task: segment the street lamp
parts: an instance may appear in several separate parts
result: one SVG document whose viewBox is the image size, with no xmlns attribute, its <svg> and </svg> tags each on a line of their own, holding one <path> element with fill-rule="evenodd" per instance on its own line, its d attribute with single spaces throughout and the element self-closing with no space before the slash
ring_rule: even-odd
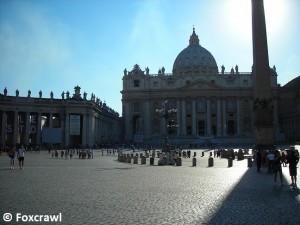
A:
<svg viewBox="0 0 300 225">
<path fill-rule="evenodd" d="M 170 131 L 171 135 L 175 134 L 176 128 L 180 127 L 178 126 L 180 125 L 176 124 L 175 120 L 171 120 L 171 122 L 170 120 L 167 126 L 167 127 L 171 132 Z M 174 143 L 173 142 L 173 138 L 172 141 L 172 146 Z M 174 130 L 174 133 L 173 132 Z"/>
<path fill-rule="evenodd" d="M 168 100 L 165 100 L 163 108 L 159 109 L 155 109 L 155 112 L 158 113 L 163 114 L 161 115 L 165 120 L 165 122 L 166 126 L 164 127 L 165 131 L 165 143 L 164 141 L 162 152 L 170 152 L 169 144 L 168 143 L 168 139 L 167 128 L 179 126 L 177 125 L 176 125 L 174 120 L 173 119 L 169 125 L 168 122 L 169 115 L 177 113 L 177 109 L 175 108 L 174 107 L 169 109 L 168 106 Z M 172 122 L 173 120 L 173 124 Z"/>
</svg>

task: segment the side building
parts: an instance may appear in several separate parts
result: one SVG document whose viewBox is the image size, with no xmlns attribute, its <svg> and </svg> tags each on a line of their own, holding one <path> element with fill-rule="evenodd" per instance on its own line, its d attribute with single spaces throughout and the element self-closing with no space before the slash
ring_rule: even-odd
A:
<svg viewBox="0 0 300 225">
<path fill-rule="evenodd" d="M 281 132 L 285 134 L 285 139 L 291 143 L 296 143 L 300 144 L 300 75 L 280 88 L 279 93 L 279 121 Z"/>
<path fill-rule="evenodd" d="M 75 146 L 73 147 L 84 146 L 95 147 L 104 144 L 112 144 L 120 141 L 121 119 L 118 113 L 111 109 L 92 94 L 91 99 L 87 99 L 86 93 L 81 96 L 80 91 L 80 87 L 76 86 L 74 95 L 71 97 L 69 92 L 65 93 L 63 92 L 60 99 L 54 99 L 52 91 L 49 98 L 42 98 L 42 92 L 39 93 L 39 98 L 30 97 L 30 90 L 27 97 L 20 97 L 18 89 L 15 96 L 9 96 L 5 87 L 4 94 L 0 94 L 0 119 L 1 129 L 0 133 L 1 137 L 0 141 L 1 146 L 7 145 L 10 146 L 19 143 L 28 146 L 37 146 L 44 145 L 51 146 L 56 145 L 62 147 Z"/>
<path fill-rule="evenodd" d="M 238 66 L 225 73 L 225 68 L 222 64 L 220 72 L 213 56 L 209 51 L 200 45 L 198 36 L 193 29 L 188 46 L 179 53 L 174 62 L 172 73 L 165 73 L 165 67 L 161 68 L 157 74 L 150 74 L 148 66 L 143 72 L 137 63 L 131 71 L 124 70 L 122 97 L 124 127 L 125 131 L 125 141 L 130 142 L 134 141 L 148 143 L 163 143 L 166 137 L 176 144 L 201 144 L 205 143 L 222 144 L 254 144 L 253 108 L 254 102 L 254 79 L 252 71 L 248 72 L 240 72 Z M 276 67 L 270 69 L 271 93 L 274 105 L 273 109 L 274 123 L 278 128 L 278 89 Z"/>
</svg>

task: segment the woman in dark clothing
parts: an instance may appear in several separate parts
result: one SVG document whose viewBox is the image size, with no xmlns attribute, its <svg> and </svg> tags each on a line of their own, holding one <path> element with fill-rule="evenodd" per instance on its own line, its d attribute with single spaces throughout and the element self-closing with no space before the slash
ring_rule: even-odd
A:
<svg viewBox="0 0 300 225">
<path fill-rule="evenodd" d="M 277 176 L 277 172 L 279 172 L 280 179 L 281 183 L 281 185 L 283 185 L 282 178 L 282 173 L 281 160 L 281 156 L 279 151 L 277 149 L 275 152 L 275 159 L 273 165 L 274 177 L 274 181 L 276 185 Z"/>
</svg>

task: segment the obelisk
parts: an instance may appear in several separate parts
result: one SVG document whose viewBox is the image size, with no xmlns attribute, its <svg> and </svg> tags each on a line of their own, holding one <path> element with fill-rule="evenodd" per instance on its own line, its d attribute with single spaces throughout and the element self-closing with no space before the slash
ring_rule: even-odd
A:
<svg viewBox="0 0 300 225">
<path fill-rule="evenodd" d="M 255 148 L 265 150 L 274 148 L 274 138 L 273 115 L 273 108 L 271 90 L 271 71 L 269 65 L 268 49 L 267 40 L 265 17 L 264 10 L 264 5 L 263 0 L 252 0 L 252 28 L 253 50 L 253 66 L 254 88 L 254 124 Z"/>
</svg>

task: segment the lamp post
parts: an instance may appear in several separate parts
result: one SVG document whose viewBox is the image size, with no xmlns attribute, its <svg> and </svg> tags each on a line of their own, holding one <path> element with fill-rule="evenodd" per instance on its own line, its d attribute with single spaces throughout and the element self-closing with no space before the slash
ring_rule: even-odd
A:
<svg viewBox="0 0 300 225">
<path fill-rule="evenodd" d="M 168 124 L 168 121 L 169 115 L 177 113 L 177 109 L 175 108 L 168 108 L 168 100 L 165 100 L 164 105 L 161 109 L 156 109 L 155 111 L 156 113 L 160 113 L 161 115 L 165 120 L 165 125 L 167 126 L 164 126 L 165 137 L 165 141 L 163 145 L 162 152 L 170 152 L 170 147 L 168 141 L 168 137 L 167 128 L 174 127 L 174 125 L 177 126 L 175 123 L 174 119 L 173 121 L 173 125 L 172 123 Z"/>
<path fill-rule="evenodd" d="M 169 123 L 167 124 L 167 128 L 170 130 L 172 135 L 173 135 L 175 134 L 176 128 L 180 127 L 178 126 L 180 125 L 176 124 L 175 120 L 173 120 L 169 121 Z M 171 147 L 174 143 L 173 142 L 173 138 L 172 140 Z M 174 134 L 173 133 L 172 131 L 174 131 Z"/>
</svg>

